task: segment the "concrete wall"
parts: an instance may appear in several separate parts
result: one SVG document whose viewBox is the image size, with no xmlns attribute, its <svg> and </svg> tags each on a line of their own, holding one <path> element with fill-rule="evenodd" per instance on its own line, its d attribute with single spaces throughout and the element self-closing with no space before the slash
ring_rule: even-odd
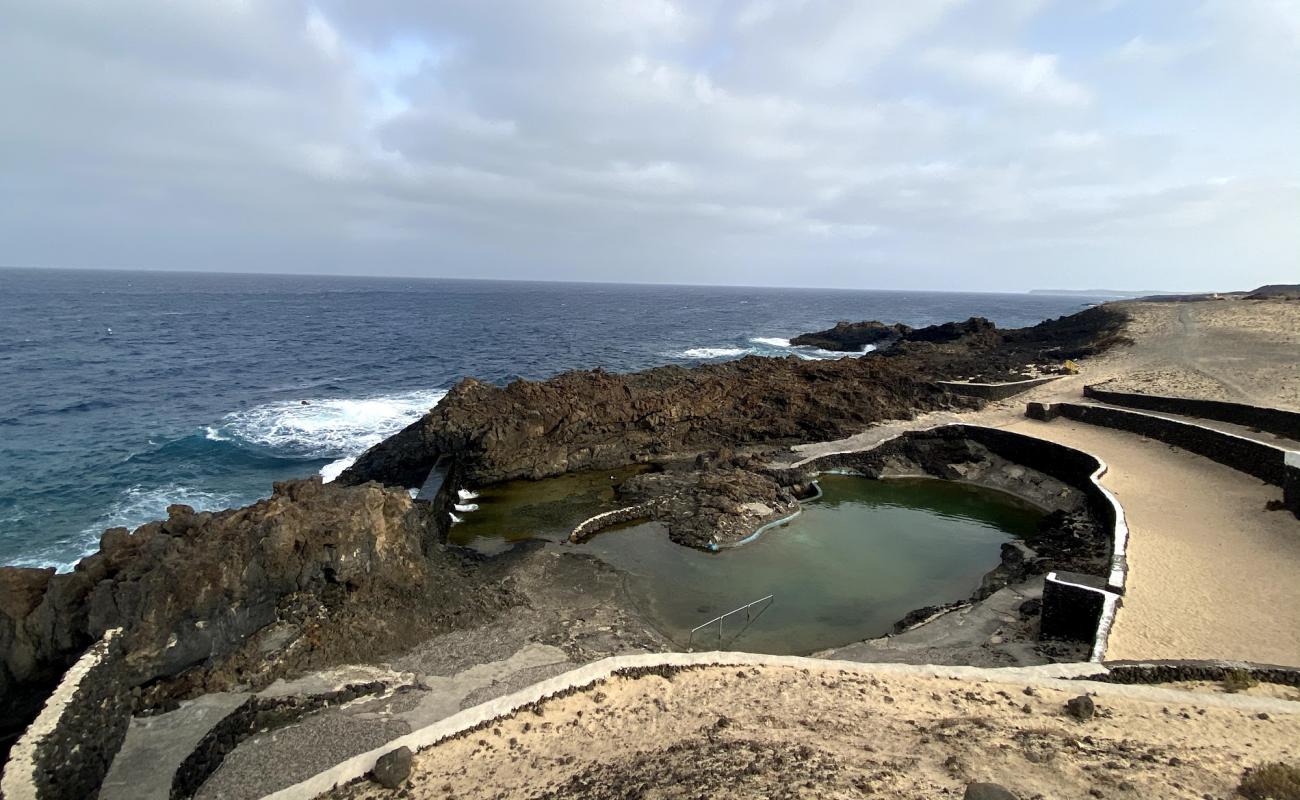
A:
<svg viewBox="0 0 1300 800">
<path fill-rule="evenodd" d="M 1066 572 L 1051 572 L 1045 577 L 1040 624 L 1040 638 L 1073 641 L 1092 641 L 1091 661 L 1098 662 L 1103 659 L 1105 645 L 1118 605 L 1118 596 L 1106 590 L 1103 580 L 1095 577 Z"/>
<path fill-rule="evenodd" d="M 122 673 L 121 629 L 112 629 L 68 670 L 41 712 L 12 750 L 0 782 L 0 791 L 7 800 L 81 800 L 95 794 L 124 738 L 133 708 L 133 702 Z"/>
<path fill-rule="evenodd" d="M 978 383 L 959 381 L 936 381 L 937 385 L 955 394 L 990 400 L 1002 400 L 1016 395 L 1035 387 L 1058 379 L 1060 375 L 1018 381 L 998 383 Z"/>
<path fill-rule="evenodd" d="M 1109 404 L 1232 423 L 1254 428 L 1300 441 L 1300 412 L 1222 401 L 1172 397 L 1113 391 L 1097 385 L 1084 386 L 1084 396 Z"/>
<path fill-rule="evenodd" d="M 1087 423 L 1131 432 L 1161 441 L 1203 456 L 1278 486 L 1284 486 L 1286 449 L 1196 424 L 1131 410 L 1073 403 L 1054 403 L 1040 411 L 1048 418 L 1061 416 Z"/>
<path fill-rule="evenodd" d="M 1291 511 L 1295 517 L 1300 518 L 1300 452 L 1291 451 L 1284 456 L 1284 480 L 1283 484 L 1284 496 L 1283 500 L 1285 507 Z"/>
</svg>

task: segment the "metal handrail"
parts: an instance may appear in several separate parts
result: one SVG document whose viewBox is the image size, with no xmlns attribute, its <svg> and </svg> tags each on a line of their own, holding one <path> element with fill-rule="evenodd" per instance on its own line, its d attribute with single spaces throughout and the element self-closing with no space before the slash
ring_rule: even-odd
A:
<svg viewBox="0 0 1300 800">
<path fill-rule="evenodd" d="M 688 639 L 688 649 L 692 646 L 695 633 L 715 623 L 718 625 L 718 641 L 721 645 L 723 634 L 722 622 L 725 618 L 743 611 L 746 611 L 747 625 L 754 618 L 750 610 L 755 606 L 774 599 L 774 595 L 768 595 L 750 603 L 727 612 L 691 629 Z"/>
</svg>

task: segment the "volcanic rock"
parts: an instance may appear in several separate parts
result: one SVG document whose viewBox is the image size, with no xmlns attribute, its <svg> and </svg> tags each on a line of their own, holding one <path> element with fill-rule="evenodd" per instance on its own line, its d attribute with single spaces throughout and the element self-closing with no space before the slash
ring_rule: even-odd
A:
<svg viewBox="0 0 1300 800">
<path fill-rule="evenodd" d="M 410 774 L 413 762 L 413 754 L 409 747 L 402 746 L 379 757 L 373 770 L 372 775 L 376 782 L 388 789 L 393 790 L 400 788 L 406 781 Z"/>
<path fill-rule="evenodd" d="M 1101 307 L 1018 331 L 999 332 L 982 318 L 912 331 L 899 345 L 860 358 L 816 361 L 751 356 L 733 361 L 690 368 L 669 366 L 623 375 L 597 370 L 567 372 L 545 381 L 516 381 L 503 388 L 469 378 L 459 383 L 423 418 L 365 452 L 337 480 L 348 485 L 375 480 L 392 486 L 420 486 L 439 459 L 448 456 L 466 484 L 483 485 L 519 478 L 539 479 L 582 469 L 605 469 L 723 448 L 769 447 L 840 438 L 887 419 L 906 419 L 930 410 L 978 407 L 979 401 L 947 394 L 934 380 L 967 378 L 998 379 L 1021 375 L 1027 363 L 1054 369 L 1068 354 L 1113 343 L 1124 316 L 1111 308 Z"/>
<path fill-rule="evenodd" d="M 814 347 L 829 351 L 856 352 L 864 351 L 865 346 L 898 339 L 913 330 L 908 326 L 902 324 L 888 325 L 875 320 L 855 323 L 841 320 L 833 328 L 813 333 L 802 334 L 789 340 L 793 345 Z"/>
<path fill-rule="evenodd" d="M 653 472 L 635 475 L 619 487 L 619 497 L 635 504 L 657 499 L 653 505 L 652 518 L 665 524 L 671 539 L 679 544 L 704 549 L 733 544 L 750 536 L 762 525 L 793 513 L 798 509 L 798 502 L 790 488 L 784 487 L 769 475 L 732 466 L 702 470 Z"/>
<path fill-rule="evenodd" d="M 1082 722 L 1089 720 L 1095 715 L 1095 705 L 1093 700 L 1087 695 L 1080 695 L 1067 701 L 1066 706 L 1068 715 Z"/>
<path fill-rule="evenodd" d="M 80 561 L 71 573 L 0 567 L 0 716 L 15 723 L 31 717 L 23 698 L 43 696 L 36 687 L 48 687 L 80 653 L 110 629 L 120 627 L 129 659 L 123 679 L 127 689 L 185 673 L 187 682 L 219 686 L 235 672 L 246 682 L 265 661 L 280 670 L 372 657 L 375 652 L 415 642 L 420 636 L 472 622 L 502 607 L 508 599 L 497 593 L 467 591 L 471 581 L 439 544 L 429 505 L 374 484 L 347 487 L 314 479 L 276 483 L 271 497 L 245 508 L 213 513 L 173 504 L 166 520 L 143 525 L 132 533 L 112 528 L 103 537 L 100 551 Z M 258 633 L 275 624 L 281 632 L 273 652 L 262 652 Z"/>
<path fill-rule="evenodd" d="M 969 783 L 966 787 L 962 800 L 1017 800 L 1017 796 L 1013 793 L 1000 785 L 992 783 Z"/>
</svg>

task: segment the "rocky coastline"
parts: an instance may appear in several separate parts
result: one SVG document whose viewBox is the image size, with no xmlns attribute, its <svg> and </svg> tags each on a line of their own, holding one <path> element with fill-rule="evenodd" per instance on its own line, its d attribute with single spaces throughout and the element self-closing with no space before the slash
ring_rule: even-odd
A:
<svg viewBox="0 0 1300 800">
<path fill-rule="evenodd" d="M 263 686 L 276 678 L 338 663 L 369 661 L 450 631 L 475 629 L 515 609 L 547 603 L 544 580 L 519 588 L 522 577 L 552 568 L 529 553 L 487 560 L 446 544 L 446 509 L 455 490 L 518 478 L 544 478 L 575 470 L 643 464 L 651 468 L 618 487 L 629 504 L 655 501 L 655 514 L 680 544 L 706 548 L 742 540 L 763 524 L 795 510 L 813 475 L 771 468 L 768 457 L 793 444 L 837 438 L 889 419 L 907 419 L 925 411 L 976 409 L 982 402 L 948 393 L 935 380 L 1016 376 L 1058 368 L 1062 360 L 1098 351 L 1119 341 L 1122 313 L 1099 308 L 1022 330 L 1000 331 L 980 319 L 909 331 L 882 352 L 861 358 L 818 362 L 750 357 L 723 364 L 616 375 L 599 369 L 499 387 L 466 378 L 420 420 L 368 451 L 332 485 L 315 479 L 277 484 L 271 497 L 245 508 L 211 514 L 173 505 L 167 520 L 105 532 L 99 550 L 65 575 L 49 570 L 0 567 L 0 699 L 6 751 L 69 666 L 108 631 L 120 628 L 123 654 L 117 677 L 134 713 L 168 709 L 181 699 L 234 686 Z M 987 454 L 941 450 L 907 455 L 920 470 L 945 478 L 956 465 L 988 464 Z M 1044 551 L 1059 560 L 1066 551 L 1050 543 L 1081 534 L 1087 523 L 1065 514 L 1043 532 Z M 1045 566 L 1043 553 L 1005 555 L 999 582 L 1016 581 Z M 437 463 L 449 463 L 446 480 L 434 502 L 414 501 L 406 490 L 420 486 Z M 632 616 L 622 618 L 631 638 L 653 648 L 660 639 Z M 565 559 L 583 574 L 604 569 L 572 554 Z"/>
</svg>

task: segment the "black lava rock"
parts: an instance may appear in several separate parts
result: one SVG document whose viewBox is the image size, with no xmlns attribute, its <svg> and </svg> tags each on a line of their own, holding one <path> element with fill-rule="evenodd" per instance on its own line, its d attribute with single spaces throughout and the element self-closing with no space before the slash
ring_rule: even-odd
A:
<svg viewBox="0 0 1300 800">
<path fill-rule="evenodd" d="M 966 787 L 963 800 L 1018 800 L 1017 796 L 1006 788 L 994 783 L 969 783 Z"/>
<path fill-rule="evenodd" d="M 387 789 L 396 789 L 402 786 L 410 775 L 413 761 L 413 752 L 407 747 L 403 746 L 385 754 L 378 759 L 372 773 L 374 780 Z"/>
<path fill-rule="evenodd" d="M 1081 722 L 1089 720 L 1095 715 L 1095 705 L 1092 699 L 1086 695 L 1081 695 L 1067 701 L 1066 705 L 1068 714 Z"/>
</svg>

